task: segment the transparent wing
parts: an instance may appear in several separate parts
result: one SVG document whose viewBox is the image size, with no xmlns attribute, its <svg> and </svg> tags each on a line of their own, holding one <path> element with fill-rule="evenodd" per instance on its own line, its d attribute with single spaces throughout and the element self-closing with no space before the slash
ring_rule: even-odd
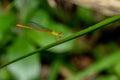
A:
<svg viewBox="0 0 120 80">
<path fill-rule="evenodd" d="M 41 25 L 35 22 L 31 21 L 29 23 L 30 27 L 36 28 L 40 28 L 46 30 L 51 31 L 53 31 L 49 29 L 45 27 L 44 27 Z"/>
</svg>

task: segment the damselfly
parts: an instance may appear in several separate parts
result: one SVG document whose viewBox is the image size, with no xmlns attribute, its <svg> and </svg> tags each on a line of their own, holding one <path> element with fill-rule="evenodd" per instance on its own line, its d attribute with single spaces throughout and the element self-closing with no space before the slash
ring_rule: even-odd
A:
<svg viewBox="0 0 120 80">
<path fill-rule="evenodd" d="M 32 26 L 26 26 L 21 24 L 16 24 L 17 27 L 30 29 L 33 30 L 35 30 L 48 33 L 49 34 L 53 35 L 59 38 L 63 37 L 62 36 L 62 32 L 57 32 L 52 30 L 46 29 L 48 28 L 43 27 L 40 25 L 34 22 L 30 22 L 30 25 L 34 25 Z M 38 27 L 40 28 L 35 28 L 33 26 L 40 26 Z"/>
</svg>

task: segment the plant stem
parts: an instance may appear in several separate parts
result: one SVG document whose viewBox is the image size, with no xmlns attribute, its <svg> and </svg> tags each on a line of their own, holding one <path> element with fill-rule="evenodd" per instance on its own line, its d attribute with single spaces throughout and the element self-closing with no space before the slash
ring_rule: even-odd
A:
<svg viewBox="0 0 120 80">
<path fill-rule="evenodd" d="M 23 59 L 27 57 L 37 53 L 38 52 L 48 49 L 55 46 L 59 44 L 62 44 L 63 43 L 71 40 L 81 36 L 90 32 L 98 29 L 106 25 L 116 21 L 119 20 L 120 20 L 120 14 L 115 16 L 114 16 L 110 18 L 104 20 L 96 24 L 85 29 L 71 35 L 67 37 L 56 42 L 50 44 L 46 46 L 36 50 L 37 51 L 32 52 L 28 54 L 18 58 L 5 64 L 1 66 L 0 67 L 1 68 L 2 68 L 13 63 Z"/>
</svg>

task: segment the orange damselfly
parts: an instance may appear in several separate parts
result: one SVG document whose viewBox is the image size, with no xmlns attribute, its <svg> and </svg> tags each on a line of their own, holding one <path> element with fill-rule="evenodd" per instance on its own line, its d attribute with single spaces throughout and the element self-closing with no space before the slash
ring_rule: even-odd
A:
<svg viewBox="0 0 120 80">
<path fill-rule="evenodd" d="M 35 24 L 32 26 L 36 25 L 34 26 L 39 26 L 39 28 L 35 28 L 31 26 L 27 26 L 20 24 L 16 24 L 17 27 L 30 29 L 33 30 L 35 30 L 48 33 L 49 34 L 53 35 L 60 38 L 62 37 L 62 32 L 57 32 L 52 30 L 46 29 L 48 28 L 43 27 L 40 25 L 34 22 L 29 22 L 33 24 L 30 25 Z"/>
</svg>

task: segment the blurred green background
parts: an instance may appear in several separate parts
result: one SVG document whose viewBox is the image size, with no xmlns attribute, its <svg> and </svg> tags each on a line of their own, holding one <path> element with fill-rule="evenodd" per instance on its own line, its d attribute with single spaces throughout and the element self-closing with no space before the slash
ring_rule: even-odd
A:
<svg viewBox="0 0 120 80">
<path fill-rule="evenodd" d="M 52 2 L 55 0 L 0 0 L 0 65 L 2 65 L 10 61 L 20 57 L 34 51 L 39 48 L 54 42 L 56 41 L 55 36 L 42 32 L 27 29 L 19 28 L 15 25 L 19 23 L 24 25 L 28 25 L 30 21 L 36 22 L 36 23 L 54 31 L 61 32 L 63 33 L 62 39 L 76 32 L 86 28 L 108 17 L 105 16 L 97 13 L 89 9 L 87 9 L 83 7 L 74 5 L 75 4 L 68 4 L 63 2 L 59 0 L 56 0 L 56 2 Z M 99 61 L 104 58 L 106 58 L 110 55 L 119 50 L 120 46 L 120 38 L 119 34 L 120 30 L 119 23 L 116 22 L 116 23 L 109 25 L 106 27 L 96 31 L 92 32 L 74 40 L 61 44 L 47 50 L 26 58 L 20 61 L 14 63 L 4 68 L 0 69 L 0 80 L 65 80 L 79 72 L 86 69 L 95 62 Z M 120 76 L 120 63 L 119 61 L 114 64 L 115 65 L 110 65 L 109 68 L 104 69 L 99 72 L 93 73 L 84 78 L 83 80 L 119 80 Z M 111 59 L 108 60 L 112 60 L 112 57 Z"/>
</svg>

